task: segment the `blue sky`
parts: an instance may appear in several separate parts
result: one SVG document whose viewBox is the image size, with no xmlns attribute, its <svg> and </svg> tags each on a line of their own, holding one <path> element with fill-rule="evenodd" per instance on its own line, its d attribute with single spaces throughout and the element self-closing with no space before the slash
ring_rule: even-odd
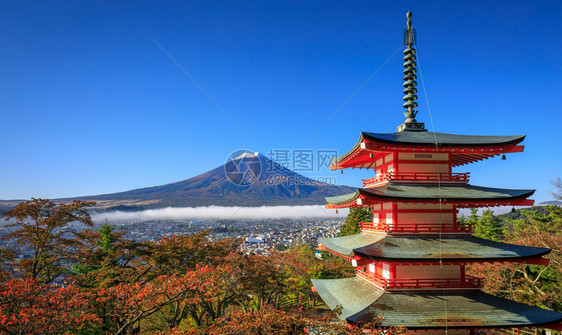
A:
<svg viewBox="0 0 562 335">
<path fill-rule="evenodd" d="M 243 148 L 266 153 L 271 149 L 333 149 L 344 152 L 354 145 L 361 131 L 393 132 L 402 121 L 402 56 L 399 52 L 318 132 L 320 126 L 401 44 L 406 12 L 411 9 L 418 38 L 418 51 L 436 132 L 481 135 L 527 135 L 525 152 L 509 155 L 507 160 L 494 159 L 455 169 L 459 172 L 472 171 L 472 184 L 497 187 L 537 189 L 536 201 L 550 200 L 551 180 L 561 175 L 561 132 L 558 124 L 562 110 L 559 102 L 562 46 L 559 40 L 559 17 L 562 12 L 562 2 L 556 1 L 415 1 L 165 1 L 60 1 L 42 2 L 5 1 L 0 9 L 0 104 L 1 120 L 0 199 L 51 198 L 107 193 L 187 179 L 224 163 L 231 152 Z M 333 174 L 340 184 L 359 186 L 361 178 L 372 177 L 372 172 L 347 171 L 343 174 Z M 421 92 L 418 119 L 432 129 L 427 104 Z M 225 110 L 221 110 L 177 65 L 181 65 Z M 156 41 L 176 60 L 176 65 L 152 40 Z M 311 172 L 309 176 L 327 175 L 326 170 Z M 224 111 L 246 130 L 241 130 Z"/>
</svg>

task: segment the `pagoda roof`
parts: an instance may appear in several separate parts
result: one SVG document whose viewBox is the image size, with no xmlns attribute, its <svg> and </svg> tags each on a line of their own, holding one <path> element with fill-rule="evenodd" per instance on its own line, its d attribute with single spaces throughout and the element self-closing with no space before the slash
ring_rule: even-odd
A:
<svg viewBox="0 0 562 335">
<path fill-rule="evenodd" d="M 355 276 L 354 277 L 328 280 L 318 280 L 312 279 L 312 283 L 315 288 L 327 305 L 332 309 L 339 305 L 343 307 L 339 316 L 342 320 L 362 312 L 383 295 L 385 291 Z"/>
<path fill-rule="evenodd" d="M 490 136 L 468 135 L 451 134 L 434 132 L 406 131 L 391 133 L 381 133 L 361 132 L 361 139 L 367 139 L 373 141 L 391 144 L 414 145 L 430 146 L 434 147 L 437 141 L 437 146 L 460 146 L 464 147 L 477 146 L 492 146 L 511 145 L 516 144 L 524 140 L 525 135 L 505 136 Z"/>
<path fill-rule="evenodd" d="M 393 133 L 381 133 L 361 132 L 358 142 L 346 153 L 332 159 L 332 169 L 347 168 L 347 167 L 368 168 L 370 164 L 365 163 L 366 155 L 374 151 L 389 152 L 396 151 L 400 152 L 408 148 L 422 150 L 426 152 L 451 152 L 453 166 L 457 166 L 488 158 L 505 153 L 522 151 L 524 147 L 516 145 L 525 139 L 526 135 L 498 136 L 464 135 L 421 131 L 402 131 Z"/>
<path fill-rule="evenodd" d="M 405 326 L 410 329 L 467 328 L 520 327 L 543 325 L 560 322 L 562 318 L 562 313 L 545 310 L 493 296 L 478 290 L 467 291 L 417 292 L 385 292 L 357 277 L 351 278 L 323 280 L 312 280 L 313 285 L 327 305 L 333 309 L 337 306 L 342 306 L 342 312 L 339 317 L 352 322 L 368 322 L 379 316 L 383 317 L 381 326 Z"/>
<path fill-rule="evenodd" d="M 331 251 L 346 257 L 359 256 L 375 260 L 398 261 L 425 261 L 438 260 L 461 261 L 484 261 L 507 260 L 520 260 L 542 256 L 549 253 L 552 249 L 516 245 L 492 241 L 471 236 L 449 236 L 423 235 L 402 237 L 398 236 L 361 233 L 342 237 L 326 238 L 320 238 L 318 242 Z"/>
<path fill-rule="evenodd" d="M 521 189 L 506 189 L 475 186 L 467 184 L 453 185 L 419 184 L 391 183 L 372 188 L 359 188 L 356 192 L 338 196 L 325 198 L 328 203 L 327 207 L 331 208 L 346 207 L 352 207 L 358 205 L 357 199 L 365 199 L 362 203 L 367 204 L 370 202 L 390 201 L 390 200 L 410 202 L 433 202 L 437 201 L 463 203 L 476 202 L 499 203 L 506 200 L 524 199 L 532 195 L 536 191 Z"/>
</svg>

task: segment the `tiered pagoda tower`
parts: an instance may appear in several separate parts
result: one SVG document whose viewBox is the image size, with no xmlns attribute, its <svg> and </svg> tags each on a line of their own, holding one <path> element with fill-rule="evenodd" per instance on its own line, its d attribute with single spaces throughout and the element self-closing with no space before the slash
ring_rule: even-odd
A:
<svg viewBox="0 0 562 335">
<path fill-rule="evenodd" d="M 417 107 L 415 31 L 412 27 L 411 15 L 408 11 L 404 40 L 404 104 L 406 120 L 395 133 L 376 133 L 362 132 L 356 145 L 344 155 L 334 158 L 331 169 L 362 168 L 375 170 L 374 177 L 363 181 L 363 186 L 354 193 L 327 198 L 328 208 L 370 207 L 373 214 L 372 222 L 362 222 L 360 233 L 349 236 L 320 239 L 320 247 L 351 262 L 356 269 L 356 277 L 330 280 L 313 280 L 314 288 L 331 308 L 342 306 L 341 318 L 351 323 L 372 321 L 376 316 L 383 316 L 382 326 L 404 326 L 413 331 L 440 330 L 449 333 L 468 333 L 478 329 L 534 327 L 538 326 L 561 330 L 562 313 L 542 309 L 496 297 L 482 292 L 480 279 L 465 275 L 465 266 L 472 263 L 504 263 L 515 262 L 547 265 L 549 260 L 541 257 L 549 253 L 550 249 L 521 246 L 495 242 L 474 237 L 470 225 L 457 222 L 459 208 L 502 206 L 530 206 L 535 202 L 528 199 L 535 190 L 500 189 L 469 185 L 469 172 L 453 172 L 453 168 L 508 153 L 522 152 L 524 136 L 480 136 L 447 134 L 426 131 L 423 123 L 416 122 Z"/>
</svg>

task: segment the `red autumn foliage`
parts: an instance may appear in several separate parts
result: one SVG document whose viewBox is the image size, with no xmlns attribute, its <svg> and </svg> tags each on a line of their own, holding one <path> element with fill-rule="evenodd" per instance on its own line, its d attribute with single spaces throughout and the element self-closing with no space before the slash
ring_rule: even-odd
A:
<svg viewBox="0 0 562 335">
<path fill-rule="evenodd" d="M 128 332 L 146 320 L 150 320 L 144 327 L 159 331 L 178 325 L 182 318 L 188 316 L 174 314 L 174 306 L 179 306 L 180 310 L 188 311 L 208 303 L 213 300 L 217 293 L 218 287 L 216 283 L 217 274 L 225 269 L 204 266 L 188 272 L 184 275 L 162 275 L 146 283 L 137 282 L 133 283 L 123 283 L 110 287 L 102 287 L 93 293 L 91 300 L 91 308 L 103 318 L 106 330 L 114 334 L 122 334 Z M 158 320 L 153 319 L 158 315 Z M 158 323 L 164 321 L 164 325 Z"/>
<path fill-rule="evenodd" d="M 5 334 L 60 334 L 69 329 L 78 329 L 100 324 L 101 320 L 94 314 L 87 312 L 87 307 L 90 301 L 88 295 L 80 292 L 76 286 L 70 285 L 63 287 L 53 287 L 49 285 L 39 283 L 30 277 L 20 279 L 12 279 L 0 285 L 0 333 Z"/>
<path fill-rule="evenodd" d="M 165 334 L 184 335 L 220 335 L 224 334 L 235 335 L 256 335 L 279 334 L 287 335 L 306 334 L 310 332 L 317 334 L 362 335 L 374 334 L 397 335 L 402 335 L 411 334 L 403 327 L 382 328 L 379 319 L 367 324 L 358 325 L 352 326 L 341 322 L 335 322 L 334 317 L 338 310 L 332 312 L 322 316 L 313 316 L 294 309 L 277 309 L 270 306 L 266 306 L 258 310 L 249 312 L 236 312 L 218 319 L 211 326 L 204 330 L 193 329 L 186 331 L 182 331 L 178 329 L 171 330 Z"/>
</svg>

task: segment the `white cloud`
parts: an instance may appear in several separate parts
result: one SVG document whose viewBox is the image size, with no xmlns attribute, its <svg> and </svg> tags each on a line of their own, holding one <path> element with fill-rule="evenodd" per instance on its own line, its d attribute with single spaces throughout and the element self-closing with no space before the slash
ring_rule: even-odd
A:
<svg viewBox="0 0 562 335">
<path fill-rule="evenodd" d="M 202 219 L 268 219 L 291 218 L 295 219 L 302 218 L 338 218 L 343 219 L 347 214 L 348 210 L 339 210 L 339 214 L 336 214 L 335 210 L 326 209 L 322 206 L 308 205 L 310 206 L 273 206 L 251 207 L 228 207 L 216 206 L 194 207 L 186 207 L 180 208 L 174 207 L 170 207 L 159 209 L 152 209 L 133 212 L 113 211 L 101 213 L 92 213 L 92 219 L 96 222 L 103 222 L 106 218 L 109 222 L 130 221 L 171 220 Z"/>
</svg>

